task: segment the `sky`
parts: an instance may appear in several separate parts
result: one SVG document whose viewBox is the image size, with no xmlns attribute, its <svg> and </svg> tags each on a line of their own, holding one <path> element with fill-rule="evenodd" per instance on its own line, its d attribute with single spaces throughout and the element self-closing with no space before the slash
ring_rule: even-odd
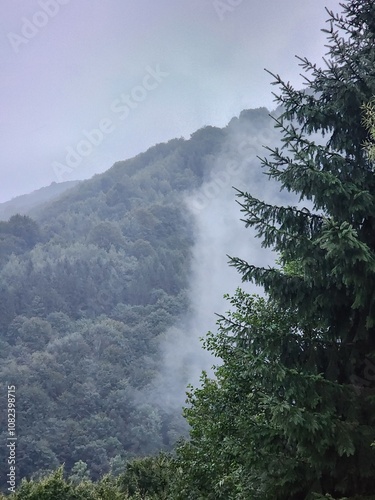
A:
<svg viewBox="0 0 375 500">
<path fill-rule="evenodd" d="M 298 88 L 302 86 L 301 69 L 294 55 L 305 56 L 321 65 L 325 52 L 326 37 L 320 30 L 326 26 L 327 13 L 325 7 L 341 13 L 338 0 L 188 0 L 57 0 L 7 0 L 2 7 L 0 23 L 0 129 L 1 133 L 0 174 L 0 203 L 55 182 L 88 178 L 109 168 L 114 162 L 132 157 L 153 145 L 177 137 L 189 138 L 190 134 L 205 125 L 224 126 L 244 109 L 266 106 L 270 110 L 274 109 L 272 78 L 263 68 L 278 74 Z"/>
</svg>

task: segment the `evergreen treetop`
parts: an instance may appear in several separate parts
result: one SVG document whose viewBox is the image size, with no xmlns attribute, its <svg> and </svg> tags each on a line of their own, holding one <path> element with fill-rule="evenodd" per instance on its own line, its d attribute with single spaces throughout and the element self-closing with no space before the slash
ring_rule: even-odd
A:
<svg viewBox="0 0 375 500">
<path fill-rule="evenodd" d="M 283 106 L 283 113 L 275 122 L 283 134 L 283 147 L 270 149 L 270 158 L 262 160 L 268 175 L 279 182 L 282 188 L 297 194 L 300 199 L 300 205 L 286 207 L 269 205 L 243 192 L 238 193 L 246 224 L 256 228 L 264 246 L 273 248 L 281 254 L 282 264 L 295 261 L 299 263 L 300 274 L 290 275 L 277 268 L 267 269 L 257 268 L 238 258 L 231 261 L 243 275 L 243 280 L 252 280 L 261 285 L 284 307 L 297 307 L 302 319 L 309 324 L 329 329 L 329 340 L 349 346 L 348 353 L 360 348 L 360 359 L 375 347 L 375 338 L 373 328 L 375 316 L 375 188 L 374 163 L 363 144 L 371 138 L 363 120 L 363 106 L 370 101 L 375 93 L 375 3 L 371 1 L 350 1 L 343 4 L 344 15 L 335 15 L 330 11 L 329 28 L 325 30 L 329 39 L 326 67 L 322 69 L 305 59 L 301 59 L 302 68 L 311 75 L 306 81 L 307 89 L 297 90 L 276 75 L 275 82 L 281 89 L 281 94 L 276 96 L 276 101 Z M 324 141 L 312 140 L 312 132 L 324 135 Z"/>
<path fill-rule="evenodd" d="M 297 90 L 274 74 L 275 84 L 281 89 L 275 100 L 283 109 L 275 124 L 283 135 L 282 146 L 269 150 L 269 157 L 261 160 L 268 176 L 300 198 L 296 206 L 276 206 L 255 198 L 249 192 L 237 191 L 245 225 L 255 228 L 263 246 L 273 248 L 280 256 L 279 264 L 272 268 L 259 268 L 240 258 L 231 258 L 231 264 L 239 270 L 243 279 L 264 286 L 269 302 L 256 301 L 240 292 L 231 300 L 236 310 L 220 320 L 218 336 L 208 339 L 208 349 L 223 360 L 223 365 L 216 370 L 217 382 L 203 377 L 203 386 L 191 393 L 187 416 L 192 428 L 192 442 L 180 448 L 182 488 L 192 487 L 192 498 L 208 498 L 302 500 L 322 498 L 374 498 L 375 458 L 375 234 L 375 185 L 374 162 L 366 143 L 371 140 L 371 131 L 363 120 L 364 110 L 375 94 L 375 1 L 350 0 L 342 4 L 342 16 L 329 11 L 327 52 L 324 69 L 302 58 L 298 59 L 305 73 L 306 89 Z"/>
</svg>

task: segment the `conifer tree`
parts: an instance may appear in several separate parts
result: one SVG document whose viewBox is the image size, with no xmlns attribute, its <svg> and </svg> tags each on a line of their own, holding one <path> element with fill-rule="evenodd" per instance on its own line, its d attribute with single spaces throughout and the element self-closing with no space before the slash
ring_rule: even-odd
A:
<svg viewBox="0 0 375 500">
<path fill-rule="evenodd" d="M 332 420 L 347 428 L 347 445 L 341 448 L 331 441 L 321 459 L 321 485 L 325 492 L 335 494 L 374 493 L 372 483 L 375 478 L 375 451 L 370 447 L 374 438 L 375 322 L 375 181 L 373 157 L 364 146 L 371 137 L 363 117 L 363 107 L 368 107 L 375 93 L 375 2 L 351 0 L 343 5 L 343 16 L 330 12 L 329 28 L 325 30 L 329 40 L 326 67 L 322 69 L 303 58 L 301 64 L 306 73 L 307 89 L 297 91 L 275 74 L 275 83 L 282 89 L 276 100 L 285 110 L 276 123 L 283 133 L 283 147 L 271 150 L 271 158 L 263 161 L 269 176 L 279 182 L 282 188 L 299 195 L 301 204 L 297 207 L 270 206 L 246 193 L 238 193 L 247 225 L 256 227 L 265 247 L 272 247 L 280 253 L 282 264 L 297 263 L 299 272 L 291 274 L 282 269 L 259 269 L 240 259 L 233 259 L 232 263 L 243 274 L 243 278 L 263 285 L 272 298 L 284 309 L 296 311 L 301 332 L 301 358 L 305 358 L 306 373 L 314 364 L 314 372 L 324 375 L 325 380 L 336 385 L 335 391 L 321 392 L 322 404 L 328 396 L 336 400 Z M 319 144 L 310 138 L 312 133 L 324 134 L 323 144 Z M 334 465 L 331 459 L 324 464 L 326 457 L 336 454 Z M 307 200 L 310 209 L 300 207 Z M 347 486 L 341 486 L 345 474 Z"/>
<path fill-rule="evenodd" d="M 185 488 L 192 487 L 191 498 L 199 498 L 203 488 L 207 489 L 204 498 L 248 498 L 291 500 L 319 498 L 375 498 L 375 265 L 375 186 L 374 161 L 368 146 L 371 137 L 365 111 L 375 94 L 375 2 L 371 0 L 351 0 L 342 4 L 343 14 L 337 15 L 329 10 L 327 55 L 323 69 L 303 58 L 299 61 L 305 73 L 306 89 L 296 90 L 277 75 L 272 75 L 281 92 L 275 97 L 283 112 L 275 123 L 283 135 L 283 147 L 271 149 L 263 164 L 269 177 L 279 182 L 281 188 L 297 195 L 300 201 L 294 206 L 275 206 L 255 198 L 248 192 L 237 192 L 245 224 L 256 229 L 264 247 L 271 247 L 282 257 L 274 268 L 259 268 L 240 258 L 231 258 L 231 264 L 239 270 L 243 279 L 263 286 L 269 298 L 268 306 L 240 293 L 232 300 L 237 312 L 221 319 L 218 337 L 208 342 L 208 348 L 223 359 L 216 383 L 205 378 L 203 387 L 190 394 L 191 407 L 186 412 L 192 427 L 192 442 L 180 449 L 182 468 L 185 472 Z M 240 448 L 239 440 L 244 440 L 247 446 Z M 200 463 L 205 473 L 197 472 Z M 228 488 L 222 497 L 219 489 Z M 207 492 L 215 489 L 212 497 Z"/>
</svg>

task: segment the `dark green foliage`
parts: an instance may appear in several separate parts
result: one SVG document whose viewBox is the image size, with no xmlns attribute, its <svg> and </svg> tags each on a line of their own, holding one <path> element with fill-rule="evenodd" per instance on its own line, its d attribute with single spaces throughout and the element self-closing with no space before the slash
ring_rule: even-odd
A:
<svg viewBox="0 0 375 500">
<path fill-rule="evenodd" d="M 21 500 L 125 500 L 129 497 L 124 496 L 115 480 L 109 477 L 105 477 L 95 484 L 85 479 L 76 484 L 73 478 L 64 479 L 64 470 L 61 466 L 56 471 L 37 480 L 23 480 L 16 493 L 8 496 L 4 496 L 0 494 L 0 499 Z"/>
<path fill-rule="evenodd" d="M 150 457 L 134 460 L 127 465 L 126 470 L 119 478 L 119 486 L 132 498 L 138 494 L 140 499 L 163 499 L 167 500 L 171 498 L 170 493 L 170 485 L 173 481 L 173 470 L 172 459 L 165 455 L 161 454 L 156 457 Z"/>
<path fill-rule="evenodd" d="M 299 194 L 301 201 L 311 201 L 312 209 L 292 207 L 271 207 L 245 193 L 239 193 L 246 223 L 257 228 L 264 246 L 275 248 L 282 256 L 282 263 L 298 261 L 301 272 L 299 276 L 290 276 L 277 269 L 267 270 L 257 269 L 238 259 L 232 261 L 247 279 L 253 279 L 267 288 L 283 307 L 296 306 L 302 321 L 328 330 L 331 341 L 335 343 L 340 342 L 339 350 L 343 365 L 338 371 L 350 368 L 348 373 L 340 373 L 341 381 L 363 374 L 363 362 L 375 346 L 372 326 L 374 321 L 375 245 L 373 230 L 375 225 L 374 196 L 375 179 L 372 163 L 362 145 L 368 133 L 362 124 L 362 105 L 370 100 L 375 91 L 375 73 L 370 63 L 375 57 L 372 20 L 375 16 L 374 2 L 352 2 L 346 4 L 345 18 L 332 16 L 332 28 L 327 30 L 331 57 L 326 70 L 320 70 L 303 59 L 302 67 L 313 74 L 307 87 L 314 92 L 296 91 L 276 77 L 283 93 L 277 99 L 286 109 L 277 123 L 284 133 L 284 148 L 272 150 L 271 159 L 263 161 L 270 176 L 278 180 L 283 188 Z M 322 132 L 329 136 L 324 144 L 320 145 L 308 137 L 311 132 Z M 334 26 L 351 34 L 348 40 L 342 39 Z"/>
<path fill-rule="evenodd" d="M 312 491 L 325 493 L 321 483 L 329 477 L 337 498 L 342 498 L 344 489 L 361 490 L 364 480 L 354 485 L 351 476 L 359 473 L 373 477 L 371 467 L 374 453 L 370 445 L 375 438 L 374 417 L 368 414 L 366 423 L 360 424 L 362 410 L 358 406 L 356 393 L 351 386 L 340 384 L 319 372 L 318 362 L 326 355 L 324 347 L 314 345 L 314 335 L 323 332 L 301 332 L 296 313 L 291 310 L 280 311 L 279 307 L 271 301 L 246 294 L 240 290 L 230 301 L 233 312 L 220 319 L 218 334 L 208 334 L 205 346 L 222 361 L 216 372 L 217 380 L 211 380 L 205 374 L 202 379 L 203 387 L 189 393 L 189 405 L 185 412 L 191 427 L 191 441 L 180 446 L 178 450 L 180 473 L 176 478 L 175 499 L 246 499 L 251 498 L 268 499 L 310 499 Z M 353 451 L 361 446 L 360 456 L 353 459 Z M 370 480 L 367 489 L 371 492 L 372 484 Z"/>
<path fill-rule="evenodd" d="M 188 310 L 187 288 L 189 283 L 191 249 L 194 242 L 192 216 L 181 202 L 185 194 L 200 186 L 210 174 L 216 157 L 220 156 L 232 130 L 207 127 L 196 132 L 190 140 L 178 139 L 156 146 L 132 159 L 115 164 L 110 170 L 78 185 L 51 204 L 33 208 L 33 218 L 15 215 L 7 222 L 0 222 L 0 380 L 3 385 L 15 384 L 17 388 L 17 477 L 38 477 L 64 463 L 66 472 L 74 477 L 74 486 L 65 487 L 73 491 L 81 476 L 97 481 L 107 472 L 122 473 L 129 460 L 170 450 L 178 438 L 187 434 L 187 426 L 180 410 L 165 408 L 154 395 L 155 383 L 163 366 L 161 346 L 168 328 L 177 323 Z M 5 391 L 0 393 L 0 407 L 6 408 Z M 6 462 L 6 449 L 0 448 L 0 463 Z M 6 443 L 5 427 L 0 430 L 0 438 Z M 42 491 L 34 483 L 29 491 Z M 3 475 L 1 487 L 7 489 Z M 268 112 L 262 111 L 263 121 Z"/>
<path fill-rule="evenodd" d="M 118 478 L 108 475 L 103 477 L 95 483 L 88 478 L 86 463 L 80 461 L 75 464 L 71 473 L 67 478 L 64 472 L 64 467 L 60 467 L 53 472 L 43 474 L 30 480 L 23 480 L 15 493 L 5 496 L 0 493 L 0 500 L 131 500 L 167 500 L 171 499 L 169 486 L 172 482 L 174 470 L 173 460 L 167 455 L 161 454 L 157 456 L 135 460 L 127 464 L 126 469 Z"/>
<path fill-rule="evenodd" d="M 31 248 L 36 245 L 37 242 L 40 241 L 41 237 L 39 228 L 36 222 L 29 217 L 28 216 L 14 215 L 9 220 L 6 226 L 6 232 L 7 232 L 17 238 L 19 238 L 25 242 L 27 248 Z"/>
<path fill-rule="evenodd" d="M 11 217 L 8 222 L 0 221 L 0 269 L 9 259 L 9 257 L 13 254 L 19 255 L 33 248 L 42 238 L 40 228 L 36 222 L 29 217 L 17 214 Z"/>
<path fill-rule="evenodd" d="M 101 222 L 94 226 L 90 231 L 87 237 L 87 242 L 95 245 L 108 251 L 113 246 L 118 249 L 124 246 L 125 242 L 120 229 L 118 225 L 108 221 L 106 222 Z"/>
<path fill-rule="evenodd" d="M 190 142 L 179 140 L 157 146 L 78 187 L 38 217 L 38 224 L 19 215 L 0 225 L 3 267 L 0 275 L 2 366 L 0 381 L 18 385 L 19 473 L 28 476 L 39 471 L 39 476 L 64 461 L 70 478 L 64 479 L 61 468 L 43 479 L 23 482 L 13 499 L 113 499 L 127 498 L 189 500 L 306 500 L 321 499 L 362 500 L 374 498 L 375 460 L 375 192 L 374 162 L 367 146 L 373 135 L 363 122 L 363 111 L 375 94 L 375 2 L 368 0 L 347 0 L 343 17 L 330 13 L 327 66 L 323 70 L 301 58 L 301 65 L 307 73 L 307 90 L 297 91 L 276 76 L 282 115 L 275 121 L 283 136 L 283 147 L 272 149 L 263 163 L 269 176 L 284 189 L 300 197 L 297 206 L 272 206 L 244 192 L 237 192 L 245 223 L 255 228 L 265 247 L 273 248 L 281 257 L 274 268 L 259 268 L 238 257 L 230 260 L 246 280 L 265 287 L 267 298 L 256 298 L 239 290 L 230 301 L 232 310 L 219 320 L 217 335 L 209 334 L 205 345 L 220 361 L 214 381 L 203 373 L 201 388 L 190 391 L 186 416 L 191 426 L 191 441 L 180 444 L 176 461 L 162 455 L 144 458 L 170 446 L 173 418 L 143 398 L 161 364 L 158 340 L 186 308 L 185 296 L 192 239 L 191 222 L 180 205 L 181 193 L 201 184 L 226 133 L 211 127 L 194 133 Z M 99 477 L 112 470 L 119 478 Z M 256 116 L 262 122 L 265 113 L 258 109 Z"/>
<path fill-rule="evenodd" d="M 231 263 L 242 275 L 243 279 L 264 286 L 269 299 L 255 299 L 239 291 L 231 302 L 235 311 L 220 319 L 218 336 L 209 335 L 206 346 L 224 362 L 216 371 L 217 382 L 203 376 L 203 388 L 192 392 L 186 413 L 191 427 L 191 442 L 182 446 L 179 453 L 181 468 L 179 498 L 289 500 L 375 498 L 375 197 L 374 162 L 364 145 L 371 137 L 363 122 L 363 106 L 372 100 L 375 90 L 375 1 L 345 1 L 343 17 L 330 13 L 330 27 L 326 30 L 329 50 L 326 68 L 322 69 L 301 58 L 301 65 L 307 73 L 307 89 L 298 91 L 274 75 L 282 94 L 275 97 L 283 112 L 275 123 L 283 135 L 283 147 L 268 150 L 271 155 L 262 162 L 269 177 L 279 182 L 281 188 L 300 196 L 297 206 L 272 206 L 245 192 L 237 192 L 245 224 L 256 229 L 264 247 L 272 248 L 280 255 L 279 266 L 267 269 L 254 266 L 240 258 L 232 258 Z"/>
</svg>

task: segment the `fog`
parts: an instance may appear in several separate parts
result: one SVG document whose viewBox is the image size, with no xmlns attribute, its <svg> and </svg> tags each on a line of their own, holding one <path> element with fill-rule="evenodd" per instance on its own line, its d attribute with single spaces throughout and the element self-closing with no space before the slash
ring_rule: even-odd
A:
<svg viewBox="0 0 375 500">
<path fill-rule="evenodd" d="M 187 137 L 197 129 L 208 124 L 222 127 L 243 109 L 261 106 L 272 107 L 271 78 L 264 68 L 280 75 L 297 87 L 301 84 L 300 69 L 294 55 L 305 56 L 319 64 L 325 52 L 325 36 L 321 31 L 328 16 L 324 6 L 340 12 L 339 0 L 316 2 L 261 0 L 191 0 L 187 2 L 143 0 L 132 2 L 121 0 L 23 0 L 3 2 L 0 22 L 2 71 L 0 128 L 3 140 L 0 161 L 0 202 L 56 182 L 88 178 L 109 168 L 113 163 L 133 156 L 153 145 L 180 136 Z"/>
<path fill-rule="evenodd" d="M 229 135 L 221 153 L 209 164 L 210 174 L 200 188 L 186 196 L 184 203 L 194 220 L 195 236 L 191 266 L 189 293 L 190 308 L 185 317 L 166 332 L 161 348 L 164 357 L 162 372 L 153 385 L 153 393 L 147 396 L 165 409 L 178 412 L 184 403 L 187 383 L 198 387 L 202 369 L 213 377 L 212 364 L 220 364 L 220 360 L 213 358 L 212 354 L 202 348 L 202 339 L 208 331 L 217 332 L 217 315 L 225 314 L 231 305 L 223 298 L 224 294 L 233 294 L 238 286 L 250 293 L 263 294 L 263 289 L 249 283 L 242 283 L 241 276 L 236 269 L 228 265 L 228 256 L 239 257 L 256 266 L 273 266 L 276 255 L 272 250 L 263 248 L 253 229 L 245 227 L 234 187 L 242 191 L 247 191 L 259 199 L 278 204 L 292 204 L 297 201 L 290 195 L 280 191 L 280 186 L 266 176 L 257 156 L 264 157 L 268 153 L 263 146 L 273 147 L 281 144 L 279 132 L 274 129 L 274 122 L 270 119 L 260 125 L 256 118 L 257 110 L 248 112 L 250 120 L 243 118 L 232 120 L 228 127 Z"/>
</svg>

